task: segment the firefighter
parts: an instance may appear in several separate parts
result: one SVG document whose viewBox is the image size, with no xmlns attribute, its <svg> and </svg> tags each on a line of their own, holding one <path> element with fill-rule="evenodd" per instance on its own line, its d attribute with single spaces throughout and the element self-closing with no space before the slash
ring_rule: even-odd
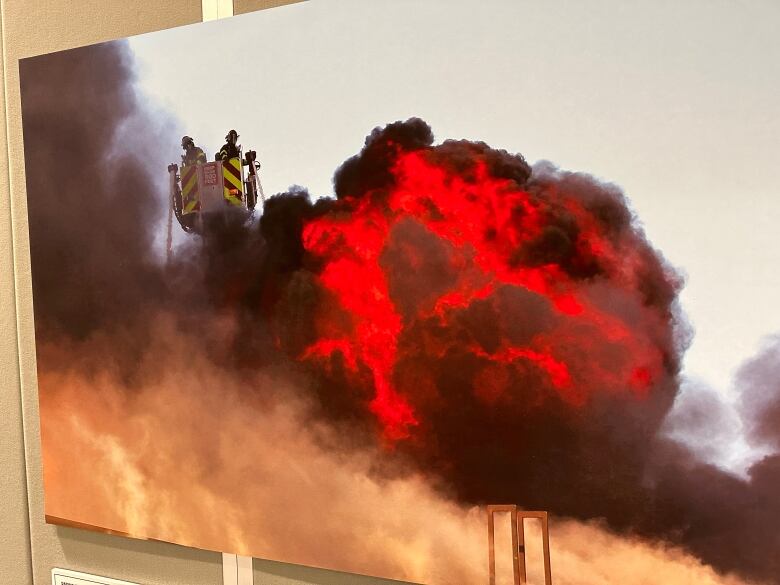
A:
<svg viewBox="0 0 780 585">
<path fill-rule="evenodd" d="M 204 151 L 200 148 L 195 146 L 194 141 L 191 137 L 185 135 L 182 139 L 181 146 L 185 153 L 183 157 L 183 164 L 186 165 L 198 164 L 208 162 Z"/>
<path fill-rule="evenodd" d="M 240 158 L 240 153 L 236 143 L 239 136 L 235 129 L 231 129 L 225 137 L 226 143 L 222 148 L 217 155 L 217 160 L 226 160 L 234 158 Z"/>
</svg>

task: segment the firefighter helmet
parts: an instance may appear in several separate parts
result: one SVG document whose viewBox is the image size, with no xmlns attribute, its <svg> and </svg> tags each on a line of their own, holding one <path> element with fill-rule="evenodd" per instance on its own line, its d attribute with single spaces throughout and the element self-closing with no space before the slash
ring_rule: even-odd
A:
<svg viewBox="0 0 780 585">
<path fill-rule="evenodd" d="M 228 133 L 225 138 L 228 143 L 234 144 L 236 143 L 239 136 L 236 130 L 232 129 L 228 132 Z"/>
<path fill-rule="evenodd" d="M 181 145 L 182 149 L 194 148 L 194 141 L 191 137 L 187 136 L 182 137 Z"/>
</svg>

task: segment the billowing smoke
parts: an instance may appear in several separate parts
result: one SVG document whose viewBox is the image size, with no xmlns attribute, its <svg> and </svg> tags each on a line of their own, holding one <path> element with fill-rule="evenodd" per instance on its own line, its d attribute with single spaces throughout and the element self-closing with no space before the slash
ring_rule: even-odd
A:
<svg viewBox="0 0 780 585">
<path fill-rule="evenodd" d="M 737 377 L 738 385 L 741 389 L 742 407 L 747 424 L 750 439 L 760 446 L 767 446 L 776 451 L 780 450 L 780 337 L 776 336 L 766 342 L 758 355 L 740 368 Z"/>
<path fill-rule="evenodd" d="M 98 328 L 137 319 L 139 312 L 164 297 L 162 276 L 151 246 L 165 204 L 152 177 L 156 167 L 150 159 L 161 152 L 154 131 L 146 137 L 146 149 L 113 148 L 123 123 L 138 109 L 131 73 L 132 56 L 118 45 L 110 44 L 23 60 L 20 64 L 26 170 L 36 326 L 59 331 L 81 338 Z"/>
<path fill-rule="evenodd" d="M 552 547 L 565 568 L 563 582 L 577 582 L 576 533 L 621 549 L 621 566 L 666 552 L 675 574 L 667 582 L 686 582 L 683 574 L 725 583 L 695 564 L 690 553 L 719 569 L 777 582 L 780 461 L 773 455 L 756 464 L 745 481 L 699 462 L 692 454 L 658 435 L 679 389 L 679 369 L 689 332 L 675 302 L 683 281 L 643 235 L 620 189 L 593 179 L 473 142 L 447 141 L 435 146 L 432 130 L 417 118 L 372 131 L 362 151 L 335 172 L 335 198 L 313 201 L 303 188 L 271 197 L 259 221 L 216 226 L 205 239 L 189 238 L 166 265 L 155 246 L 168 208 L 158 178 L 172 159 L 169 147 L 154 141 L 166 124 L 149 115 L 144 149 L 121 141 L 128 120 L 146 112 L 134 91 L 132 62 L 125 45 L 112 43 L 21 62 L 29 215 L 48 513 L 130 533 L 346 569 L 442 583 L 477 582 L 483 574 L 456 562 L 443 574 L 419 550 L 438 558 L 474 546 L 476 505 L 511 502 L 581 520 L 605 519 L 605 529 L 560 521 L 561 544 Z M 746 419 L 755 439 L 777 447 L 776 398 L 766 402 L 776 349 L 769 349 L 743 370 Z M 284 518 L 273 512 L 292 495 L 337 509 L 342 522 L 327 520 L 316 543 L 283 536 Z M 98 492 L 85 473 L 66 486 L 56 480 L 66 464 L 80 470 L 76 450 L 120 484 L 123 496 L 83 502 L 73 494 Z M 356 531 L 377 530 L 380 547 L 367 553 L 368 565 L 353 564 L 363 541 L 342 532 L 353 521 Z M 197 495 L 204 509 L 188 524 L 179 506 Z M 237 510 L 254 506 L 256 533 L 241 523 Z M 223 531 L 203 533 L 197 527 L 235 514 Z M 306 506 L 285 520 L 312 520 Z M 414 502 L 425 502 L 431 516 L 408 509 Z M 113 418 L 126 420 L 123 431 L 110 424 Z M 219 430 L 218 419 L 235 423 Z M 640 537 L 668 544 L 647 545 Z"/>
</svg>

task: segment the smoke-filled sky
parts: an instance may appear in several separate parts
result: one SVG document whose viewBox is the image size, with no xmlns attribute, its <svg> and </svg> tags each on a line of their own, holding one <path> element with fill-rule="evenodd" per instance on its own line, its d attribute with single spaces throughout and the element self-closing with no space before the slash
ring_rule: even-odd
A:
<svg viewBox="0 0 780 585">
<path fill-rule="evenodd" d="M 611 582 L 720 583 L 777 582 L 780 472 L 778 336 L 756 341 L 774 330 L 772 307 L 760 307 L 772 276 L 731 223 L 740 212 L 712 214 L 732 193 L 754 210 L 771 178 L 768 170 L 735 176 L 746 150 L 717 168 L 708 166 L 718 152 L 703 131 L 696 133 L 646 95 L 625 81 L 624 61 L 640 60 L 638 48 L 611 62 L 587 52 L 600 39 L 634 38 L 621 28 L 602 38 L 594 22 L 579 53 L 563 30 L 570 12 L 547 20 L 507 4 L 454 21 L 436 20 L 436 3 L 394 19 L 373 9 L 370 21 L 314 2 L 241 19 L 164 33 L 127 43 L 112 43 L 23 61 L 20 66 L 47 514 L 58 519 L 196 546 L 438 584 L 484 582 L 484 503 L 508 502 L 552 512 L 553 558 L 557 582 L 582 583 L 582 574 L 610 574 Z M 186 130 L 211 154 L 231 126 L 262 155 L 269 200 L 260 219 L 246 223 L 230 215 L 207 224 L 206 238 L 180 236 L 170 263 L 159 253 L 166 213 L 165 166 L 177 159 L 179 138 Z M 685 350 L 718 320 L 701 320 L 689 291 L 697 270 L 717 265 L 723 270 L 713 292 L 731 312 L 764 311 L 751 348 L 738 351 L 739 334 L 720 343 L 737 353 L 733 366 L 707 376 L 708 361 L 693 367 Z M 741 477 L 715 467 L 748 442 L 756 455 Z M 225 56 L 243 37 L 267 45 L 250 61 L 226 66 Z M 673 72 L 707 64 L 719 47 L 690 48 Z M 733 280 L 740 269 L 766 284 L 752 296 L 737 296 Z M 758 150 L 740 134 L 721 115 L 719 136 Z M 699 89 L 682 75 L 678 103 L 695 104 Z M 716 246 L 700 261 L 706 228 L 721 232 Z M 775 232 L 756 228 L 772 214 L 767 210 L 748 233 L 771 239 Z M 233 93 L 244 105 L 214 107 Z M 766 75 L 740 91 L 762 92 Z M 165 84 L 153 72 L 152 63 L 166 66 Z M 220 90 L 210 98 L 203 71 Z M 215 57 L 194 67 L 193 52 Z M 325 507 L 331 511 L 312 526 L 313 513 Z M 699 253 L 684 263 L 686 241 Z M 705 119 L 715 111 L 703 107 L 690 114 Z M 46 172 L 36 172 L 39 158 L 51 161 Z M 711 89 L 723 98 L 731 85 Z M 732 384 L 733 406 L 723 400 Z"/>
<path fill-rule="evenodd" d="M 735 371 L 760 349 L 764 337 L 779 331 L 780 262 L 780 167 L 775 159 L 780 146 L 780 44 L 774 26 L 780 16 L 778 3 L 665 2 L 640 5 L 617 2 L 569 3 L 406 1 L 311 0 L 298 5 L 133 38 L 131 44 L 140 62 L 140 88 L 175 111 L 183 126 L 212 156 L 228 128 L 237 127 L 243 144 L 259 151 L 264 167 L 263 182 L 268 193 L 281 191 L 296 182 L 317 195 L 332 194 L 331 171 L 355 151 L 355 138 L 381 122 L 420 116 L 432 125 L 438 138 L 478 139 L 496 147 L 522 152 L 530 162 L 549 158 L 566 169 L 586 171 L 624 188 L 650 239 L 687 278 L 680 300 L 696 334 L 684 359 L 685 391 L 736 400 Z M 737 421 L 727 407 L 718 448 L 712 448 L 713 436 L 676 427 L 672 433 L 695 444 L 705 442 L 711 459 L 743 471 L 746 450 Z"/>
</svg>

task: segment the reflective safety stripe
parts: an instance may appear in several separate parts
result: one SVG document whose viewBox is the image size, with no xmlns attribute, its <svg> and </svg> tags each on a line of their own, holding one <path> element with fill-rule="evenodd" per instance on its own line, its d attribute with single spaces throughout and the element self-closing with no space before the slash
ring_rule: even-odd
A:
<svg viewBox="0 0 780 585">
<path fill-rule="evenodd" d="M 243 191 L 241 177 L 241 162 L 239 158 L 232 158 L 224 161 L 222 166 L 223 170 L 224 196 L 225 200 L 230 204 L 236 206 L 243 206 Z"/>
<path fill-rule="evenodd" d="M 197 176 L 197 168 L 194 164 L 190 166 L 183 166 L 181 169 L 182 195 L 182 214 L 187 214 L 199 211 L 200 207 Z"/>
</svg>

